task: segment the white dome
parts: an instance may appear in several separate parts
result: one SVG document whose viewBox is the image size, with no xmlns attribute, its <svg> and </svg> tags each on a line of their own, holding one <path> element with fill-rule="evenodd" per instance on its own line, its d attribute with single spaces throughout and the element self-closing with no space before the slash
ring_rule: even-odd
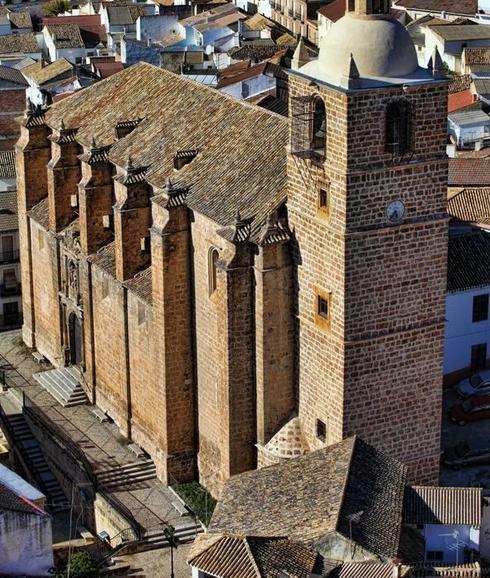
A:
<svg viewBox="0 0 490 578">
<path fill-rule="evenodd" d="M 300 71 L 308 75 L 337 85 L 345 75 L 352 55 L 358 70 L 360 78 L 399 78 L 407 76 L 415 72 L 418 67 L 417 56 L 413 42 L 408 32 L 401 23 L 386 15 L 367 15 L 360 16 L 353 13 L 348 13 L 332 26 L 320 44 L 319 58 L 301 67 Z"/>
</svg>

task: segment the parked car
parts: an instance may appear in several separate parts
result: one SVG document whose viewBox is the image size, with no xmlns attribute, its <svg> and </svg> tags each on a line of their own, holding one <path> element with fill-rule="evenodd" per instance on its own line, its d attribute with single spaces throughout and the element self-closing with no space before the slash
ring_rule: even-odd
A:
<svg viewBox="0 0 490 578">
<path fill-rule="evenodd" d="M 470 466 L 478 464 L 490 464 L 490 441 L 483 439 L 475 439 L 473 440 L 465 441 L 458 444 L 445 450 L 442 456 L 442 461 L 445 466 L 453 468 L 457 468 L 466 466 Z"/>
<path fill-rule="evenodd" d="M 466 398 L 472 395 L 480 394 L 485 395 L 490 395 L 490 370 L 481 371 L 481 372 L 463 380 L 457 385 L 456 390 L 457 394 L 462 398 Z"/>
<path fill-rule="evenodd" d="M 473 395 L 461 403 L 453 406 L 450 411 L 450 420 L 460 425 L 464 425 L 468 422 L 490 418 L 490 395 Z"/>
</svg>

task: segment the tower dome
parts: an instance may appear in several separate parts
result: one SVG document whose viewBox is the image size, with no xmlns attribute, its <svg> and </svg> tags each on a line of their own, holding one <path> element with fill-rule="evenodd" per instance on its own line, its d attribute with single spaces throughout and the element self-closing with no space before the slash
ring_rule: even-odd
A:
<svg viewBox="0 0 490 578">
<path fill-rule="evenodd" d="M 387 14 L 361 14 L 350 12 L 333 25 L 321 42 L 318 59 L 301 67 L 300 72 L 335 85 L 341 85 L 344 77 L 349 75 L 353 63 L 359 78 L 383 79 L 409 78 L 418 68 L 417 56 L 413 42 L 405 27 Z"/>
</svg>

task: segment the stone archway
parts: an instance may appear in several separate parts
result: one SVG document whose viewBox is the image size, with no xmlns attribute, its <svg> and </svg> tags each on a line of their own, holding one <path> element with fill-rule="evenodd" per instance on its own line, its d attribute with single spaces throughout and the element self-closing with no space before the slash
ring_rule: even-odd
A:
<svg viewBox="0 0 490 578">
<path fill-rule="evenodd" d="M 74 313 L 70 313 L 68 323 L 69 335 L 70 363 L 73 365 L 81 364 L 83 360 L 82 325 L 80 320 Z"/>
</svg>

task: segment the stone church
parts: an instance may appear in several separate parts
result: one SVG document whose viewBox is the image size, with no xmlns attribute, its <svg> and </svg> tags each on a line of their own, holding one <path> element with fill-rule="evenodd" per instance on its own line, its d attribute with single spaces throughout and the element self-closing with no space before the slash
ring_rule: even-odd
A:
<svg viewBox="0 0 490 578">
<path fill-rule="evenodd" d="M 230 475 L 302 454 L 356 434 L 408 464 L 412 482 L 437 483 L 439 461 L 447 239 L 446 80 L 436 53 L 426 69 L 418 67 L 414 46 L 404 27 L 389 17 L 387 0 L 348 0 L 348 11 L 324 39 L 318 58 L 290 72 L 289 120 L 147 64 L 139 64 L 46 109 L 27 107 L 16 150 L 24 309 L 23 339 L 57 366 L 76 365 L 87 396 L 114 420 L 124 436 L 140 445 L 156 463 L 159 477 L 167 483 L 197 479 L 215 495 Z"/>
</svg>

